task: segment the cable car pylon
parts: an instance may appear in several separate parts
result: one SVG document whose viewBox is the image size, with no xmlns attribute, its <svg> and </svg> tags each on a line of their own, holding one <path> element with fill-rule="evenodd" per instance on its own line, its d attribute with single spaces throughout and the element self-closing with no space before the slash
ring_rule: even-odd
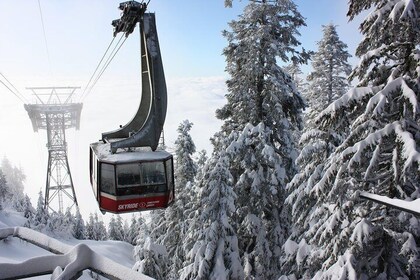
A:
<svg viewBox="0 0 420 280">
<path fill-rule="evenodd" d="M 156 27 L 155 14 L 146 12 L 147 4 L 134 1 L 120 3 L 119 9 L 123 11 L 121 18 L 113 21 L 114 31 L 114 36 L 121 32 L 125 33 L 126 38 L 132 32 L 139 21 L 140 25 L 141 65 L 142 91 L 140 104 L 136 113 L 130 122 L 114 131 L 102 133 L 102 140 L 90 145 L 90 175 L 92 187 L 96 198 L 102 211 L 115 213 L 141 211 L 168 207 L 174 200 L 173 156 L 169 153 L 158 149 L 160 137 L 162 132 L 167 110 L 167 91 L 163 66 Z"/>
<path fill-rule="evenodd" d="M 67 151 L 67 143 L 65 133 L 67 129 L 72 128 L 79 129 L 80 125 L 80 119 L 82 107 L 82 103 L 73 103 L 72 98 L 75 92 L 79 87 L 32 87 L 27 89 L 31 90 L 36 98 L 36 103 L 32 104 L 25 104 L 24 106 L 31 120 L 34 132 L 36 132 L 41 129 L 47 131 L 47 142 L 48 154 L 47 175 L 45 191 L 45 207 L 55 211 L 57 205 L 51 203 L 58 198 L 58 212 L 64 213 L 63 193 L 70 202 L 66 206 L 78 205 L 75 192 L 69 165 Z"/>
</svg>

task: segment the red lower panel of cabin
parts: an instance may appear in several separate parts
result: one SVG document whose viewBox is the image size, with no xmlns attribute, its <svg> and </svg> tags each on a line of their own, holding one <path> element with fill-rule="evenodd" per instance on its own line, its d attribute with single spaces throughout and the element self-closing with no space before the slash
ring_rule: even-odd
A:
<svg viewBox="0 0 420 280">
<path fill-rule="evenodd" d="M 173 196 L 172 192 L 169 194 L 165 194 L 157 196 L 147 197 L 139 197 L 127 199 L 122 199 L 120 196 L 118 200 L 114 199 L 114 197 L 108 195 L 104 196 L 101 192 L 100 201 L 100 209 L 103 211 L 115 213 L 121 213 L 142 211 L 146 211 L 156 209 L 165 208 L 173 202 Z"/>
</svg>

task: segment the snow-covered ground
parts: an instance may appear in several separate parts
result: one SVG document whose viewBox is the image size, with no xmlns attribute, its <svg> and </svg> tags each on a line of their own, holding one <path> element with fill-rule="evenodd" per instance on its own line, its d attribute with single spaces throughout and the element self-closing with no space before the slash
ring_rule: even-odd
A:
<svg viewBox="0 0 420 280">
<path fill-rule="evenodd" d="M 79 244 L 86 244 L 91 250 L 100 255 L 98 258 L 102 264 L 107 263 L 107 266 L 112 266 L 114 262 L 130 269 L 132 268 L 135 262 L 133 258 L 133 246 L 125 242 L 117 241 L 105 241 L 79 240 L 72 238 L 65 239 L 54 237 L 54 239 L 45 235 L 40 235 L 36 237 L 47 244 L 54 243 L 58 244 L 63 248 L 69 248 L 74 249 Z M 19 263 L 30 260 L 36 262 L 42 257 L 49 256 L 53 256 L 54 254 L 30 243 L 22 240 L 19 238 L 10 236 L 0 241 L 0 263 Z M 6 228 L 10 228 L 22 226 L 26 220 L 21 213 L 11 210 L 0 211 L 0 230 L 4 232 Z M 27 235 L 38 235 L 38 234 L 25 228 L 21 231 Z M 92 279 L 89 275 L 89 271 L 84 271 L 83 276 L 79 279 Z M 34 277 L 30 279 L 51 279 L 50 275 Z M 76 264 L 78 259 L 83 259 L 76 255 Z M 27 267 L 22 267 L 22 269 L 30 269 Z M 0 270 L 0 280 L 2 274 Z M 143 277 L 139 274 L 139 279 Z M 105 258 L 111 259 L 111 262 Z M 91 260 L 82 260 L 86 262 Z M 123 275 L 123 270 L 120 275 Z"/>
</svg>

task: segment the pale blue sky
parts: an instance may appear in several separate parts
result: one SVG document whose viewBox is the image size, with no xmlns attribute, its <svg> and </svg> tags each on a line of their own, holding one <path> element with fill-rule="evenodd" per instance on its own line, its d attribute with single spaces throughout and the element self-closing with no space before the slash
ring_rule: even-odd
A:
<svg viewBox="0 0 420 280">
<path fill-rule="evenodd" d="M 228 27 L 227 23 L 241 13 L 242 8 L 247 1 L 236 1 L 232 8 L 224 8 L 223 0 L 186 0 L 182 1 L 152 0 L 148 11 L 156 12 L 159 35 L 167 75 L 172 77 L 211 76 L 224 75 L 225 62 L 221 53 L 227 42 L 221 35 L 221 31 Z M 120 15 L 117 7 L 120 1 L 110 0 L 41 0 L 51 65 L 54 78 L 70 77 L 83 83 L 89 76 L 111 39 L 112 29 L 110 21 Z M 0 23 L 3 27 L 1 31 L 3 42 L 0 46 L 0 62 L 4 70 L 11 75 L 22 72 L 30 76 L 36 71 L 41 75 L 51 75 L 45 47 L 37 0 L 16 1 L 2 0 L 0 4 Z M 308 27 L 302 28 L 302 45 L 308 49 L 316 49 L 315 43 L 321 37 L 321 25 L 332 22 L 339 25 L 338 29 L 340 37 L 353 49 L 358 41 L 356 24 L 347 24 L 346 12 L 347 0 L 297 0 L 298 8 L 307 20 Z M 109 73 L 122 73 L 126 70 L 134 75 L 139 62 L 132 58 L 138 46 L 138 41 L 134 39 L 137 33 L 128 40 L 110 69 Z"/>
<path fill-rule="evenodd" d="M 84 87 L 112 37 L 111 21 L 119 17 L 118 0 L 40 0 L 43 14 L 48 45 L 49 61 L 46 51 L 37 0 L 0 0 L 0 72 L 6 75 L 22 93 L 30 97 L 24 87 L 61 85 Z M 172 146 L 176 137 L 176 128 L 182 120 L 189 119 L 194 123 L 192 135 L 198 149 L 211 149 L 209 139 L 220 127 L 220 123 L 214 116 L 214 111 L 223 105 L 226 91 L 224 83 L 227 76 L 224 72 L 225 60 L 221 53 L 227 42 L 220 32 L 228 27 L 228 22 L 240 14 L 246 1 L 236 1 L 233 8 L 224 8 L 224 0 L 151 0 L 148 11 L 155 12 L 168 87 L 169 104 L 165 132 L 168 146 Z M 82 124 L 79 132 L 68 131 L 69 159 L 82 211 L 84 215 L 97 209 L 90 190 L 88 175 L 88 144 L 98 140 L 102 132 L 112 130 L 129 120 L 135 112 L 140 98 L 139 57 L 139 37 L 137 29 L 130 37 L 90 95 L 86 98 L 82 113 Z M 0 139 L 1 155 L 6 155 L 16 164 L 21 165 L 28 176 L 26 191 L 34 198 L 40 189 L 44 189 L 47 152 L 45 147 L 46 137 L 45 132 L 34 134 L 23 104 L 0 85 L 0 125 L 2 132 Z M 307 27 L 301 29 L 301 43 L 307 49 L 316 50 L 315 42 L 321 39 L 321 25 L 332 22 L 338 25 L 338 32 L 342 40 L 349 45 L 349 50 L 352 54 L 361 37 L 358 33 L 358 22 L 348 24 L 346 16 L 347 0 L 296 0 L 300 11 L 307 20 Z M 354 64 L 358 59 L 352 58 Z"/>
</svg>

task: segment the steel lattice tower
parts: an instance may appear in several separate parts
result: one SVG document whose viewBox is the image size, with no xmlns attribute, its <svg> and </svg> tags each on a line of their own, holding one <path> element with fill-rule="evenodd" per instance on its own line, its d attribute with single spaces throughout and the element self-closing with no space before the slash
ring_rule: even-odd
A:
<svg viewBox="0 0 420 280">
<path fill-rule="evenodd" d="M 80 125 L 80 118 L 82 107 L 82 103 L 72 103 L 72 97 L 77 89 L 81 87 L 34 87 L 26 89 L 31 90 L 36 99 L 36 104 L 25 104 L 24 106 L 32 122 L 34 132 L 44 128 L 47 132 L 48 162 L 45 195 L 45 207 L 54 210 L 50 205 L 53 200 L 58 199 L 59 212 L 63 213 L 63 193 L 71 202 L 71 208 L 74 204 L 78 205 L 75 193 L 67 155 L 67 145 L 65 133 L 66 129 L 72 128 L 79 129 Z"/>
</svg>

